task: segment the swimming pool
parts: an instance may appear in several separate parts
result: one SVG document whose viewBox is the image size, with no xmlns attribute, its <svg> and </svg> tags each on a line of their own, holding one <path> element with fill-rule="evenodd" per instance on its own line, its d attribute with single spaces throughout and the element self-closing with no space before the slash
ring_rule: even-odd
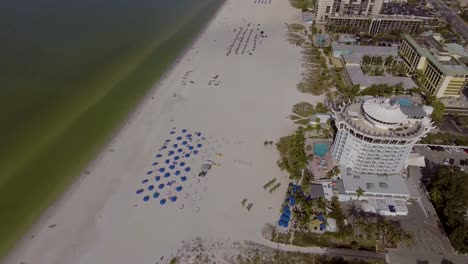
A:
<svg viewBox="0 0 468 264">
<path fill-rule="evenodd" d="M 314 143 L 314 149 L 313 147 L 314 155 L 321 157 L 324 157 L 329 148 L 328 144 L 324 143 Z"/>
<path fill-rule="evenodd" d="M 413 103 L 410 99 L 404 98 L 401 98 L 397 99 L 397 100 L 401 106 L 409 106 L 413 105 Z"/>
</svg>

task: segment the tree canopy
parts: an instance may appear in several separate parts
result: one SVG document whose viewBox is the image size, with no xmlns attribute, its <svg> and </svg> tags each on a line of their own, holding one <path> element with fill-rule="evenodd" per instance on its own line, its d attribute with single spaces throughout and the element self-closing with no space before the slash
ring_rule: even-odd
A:
<svg viewBox="0 0 468 264">
<path fill-rule="evenodd" d="M 465 217 L 468 209 L 468 173 L 462 171 L 457 167 L 451 167 L 442 166 L 438 170 L 432 177 L 428 187 L 431 199 L 437 212 L 439 217 L 444 225 L 445 229 L 454 248 L 461 253 L 468 253 L 468 223 Z"/>
</svg>

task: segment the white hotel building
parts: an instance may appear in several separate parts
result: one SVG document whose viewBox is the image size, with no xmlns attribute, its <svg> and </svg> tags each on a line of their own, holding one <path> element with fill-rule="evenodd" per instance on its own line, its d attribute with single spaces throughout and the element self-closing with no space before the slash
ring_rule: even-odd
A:
<svg viewBox="0 0 468 264">
<path fill-rule="evenodd" d="M 355 173 L 381 175 L 401 174 L 406 161 L 415 143 L 427 134 L 432 127 L 432 123 L 430 118 L 433 108 L 429 106 L 421 106 L 407 99 L 361 98 L 360 101 L 344 105 L 334 113 L 335 124 L 338 130 L 331 152 L 332 159 L 340 165 L 350 169 Z M 399 100 L 404 100 L 404 105 L 399 104 Z"/>
</svg>

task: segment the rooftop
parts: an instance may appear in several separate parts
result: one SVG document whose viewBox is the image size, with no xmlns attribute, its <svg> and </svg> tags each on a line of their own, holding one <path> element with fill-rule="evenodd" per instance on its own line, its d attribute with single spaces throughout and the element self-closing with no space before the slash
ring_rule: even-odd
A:
<svg viewBox="0 0 468 264">
<path fill-rule="evenodd" d="M 384 3 L 380 12 L 381 14 L 390 15 L 403 15 L 407 16 L 426 17 L 434 17 L 435 13 L 429 11 L 422 7 L 417 7 L 419 6 L 414 7 L 405 3 Z"/>
<path fill-rule="evenodd" d="M 400 105 L 397 101 L 386 99 L 388 102 L 381 98 L 374 98 L 370 99 L 362 99 L 366 101 L 360 101 L 346 105 L 339 110 L 335 112 L 335 119 L 339 122 L 345 122 L 351 127 L 359 131 L 363 134 L 374 138 L 379 137 L 387 139 L 390 137 L 395 138 L 410 139 L 422 136 L 426 132 L 426 128 L 431 127 L 430 119 L 425 116 L 428 116 L 421 105 L 419 105 L 414 102 L 410 105 L 406 106 Z M 388 123 L 389 127 L 385 127 L 385 125 L 376 124 L 375 120 L 370 120 L 368 116 L 380 122 Z M 389 105 L 387 109 L 386 105 Z"/>
<path fill-rule="evenodd" d="M 446 60 L 445 58 L 449 57 L 450 53 L 446 50 L 444 46 L 431 37 L 420 36 L 414 38 L 410 36 L 405 34 L 404 37 L 411 45 L 415 47 L 418 53 L 426 57 L 438 68 L 445 74 L 450 76 L 457 75 L 468 75 L 468 68 L 457 60 L 451 57 Z M 440 58 L 442 55 L 444 58 L 442 61 Z M 435 58 L 439 56 L 439 59 Z"/>
<path fill-rule="evenodd" d="M 361 57 L 365 55 L 372 56 L 398 56 L 398 47 L 394 46 L 365 46 L 355 45 L 337 44 L 333 43 L 332 46 L 335 58 L 336 57 L 352 54 L 356 56 Z"/>
<path fill-rule="evenodd" d="M 348 65 L 347 64 L 346 68 L 353 84 L 359 84 L 364 87 L 368 87 L 374 84 L 388 84 L 389 86 L 393 86 L 397 85 L 401 83 L 403 88 L 407 90 L 417 87 L 416 83 L 412 79 L 408 77 L 383 76 L 373 76 L 365 75 L 360 66 Z"/>
<path fill-rule="evenodd" d="M 382 194 L 408 196 L 410 195 L 409 191 L 405 182 L 401 175 L 381 175 L 365 174 L 357 173 L 349 169 L 342 167 L 341 179 L 343 184 L 344 189 L 346 193 L 354 193 L 360 188 L 365 191 L 365 193 L 373 195 L 378 194 Z"/>
</svg>

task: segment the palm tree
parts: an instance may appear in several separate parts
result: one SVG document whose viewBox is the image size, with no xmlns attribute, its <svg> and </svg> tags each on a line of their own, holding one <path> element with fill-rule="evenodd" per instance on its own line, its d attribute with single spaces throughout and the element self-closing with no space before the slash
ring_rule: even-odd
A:
<svg viewBox="0 0 468 264">
<path fill-rule="evenodd" d="M 357 199 L 358 201 L 360 197 L 364 195 L 365 191 L 360 187 L 356 190 Z"/>
<path fill-rule="evenodd" d="M 371 63 L 371 61 L 372 61 L 370 56 L 366 55 L 365 54 L 362 58 L 362 65 L 367 65 Z"/>
<path fill-rule="evenodd" d="M 385 58 L 385 63 L 384 61 L 385 66 L 389 66 L 393 64 L 394 59 L 393 56 L 389 56 Z"/>
<path fill-rule="evenodd" d="M 316 205 L 319 210 L 321 210 L 321 212 L 324 212 L 326 207 L 326 202 L 325 204 L 324 198 L 320 197 L 317 201 L 317 204 Z"/>
</svg>

